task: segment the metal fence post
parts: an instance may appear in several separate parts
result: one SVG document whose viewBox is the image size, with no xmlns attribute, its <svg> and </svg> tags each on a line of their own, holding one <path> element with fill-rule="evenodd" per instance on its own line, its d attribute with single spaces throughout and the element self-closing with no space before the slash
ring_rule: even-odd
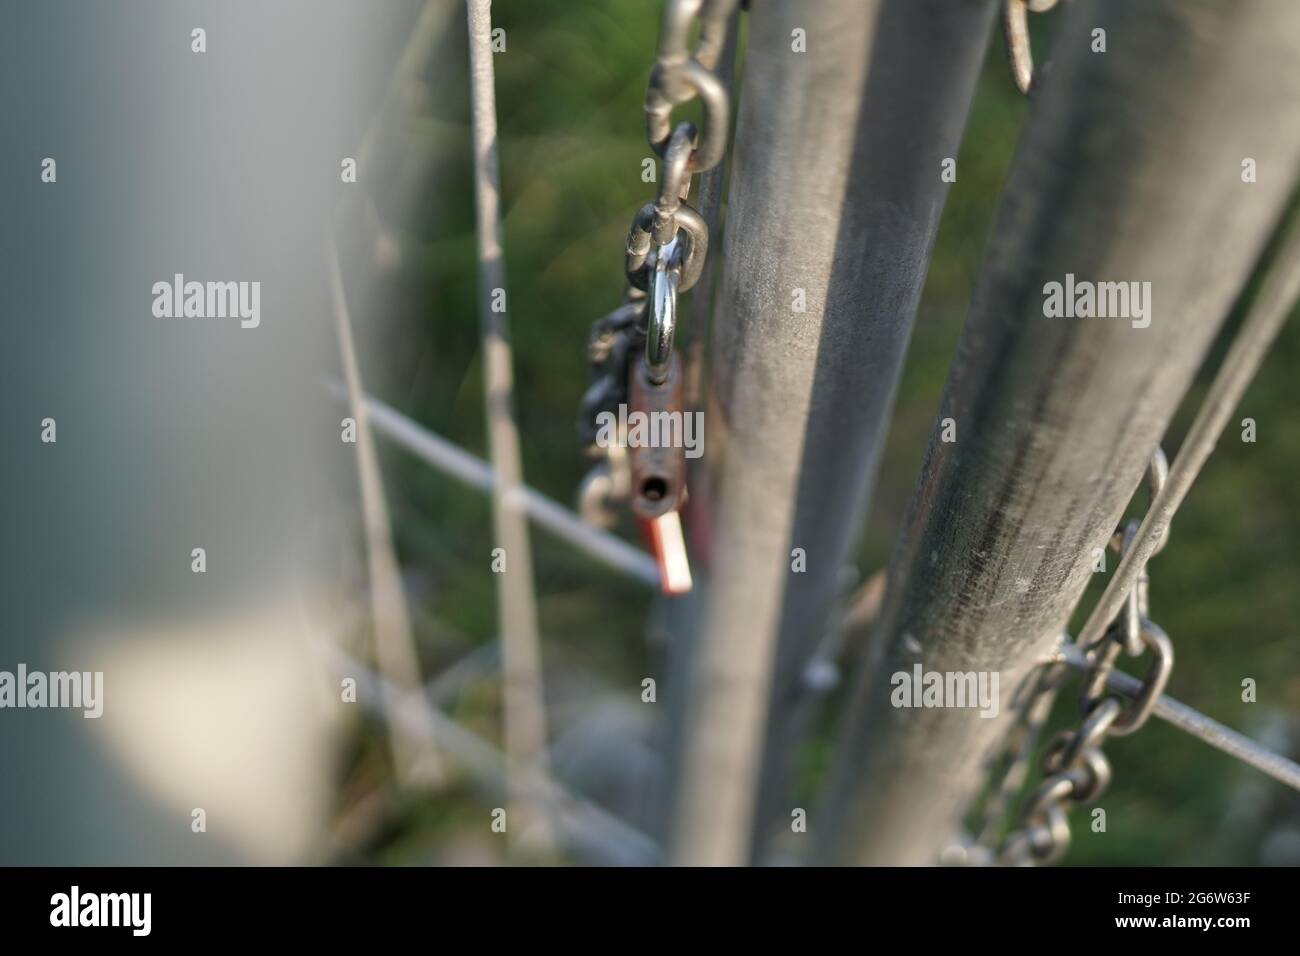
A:
<svg viewBox="0 0 1300 956">
<path fill-rule="evenodd" d="M 467 0 L 479 279 L 479 301 L 485 408 L 491 461 L 495 471 L 492 495 L 494 555 L 508 561 L 497 578 L 497 603 L 503 652 L 503 719 L 507 758 L 511 846 L 536 850 L 549 849 L 553 843 L 552 826 L 536 796 L 547 765 L 547 726 L 530 539 L 524 503 L 522 465 L 513 406 L 513 363 L 505 301 L 505 268 L 502 246 L 497 128 L 490 0 Z"/>
<path fill-rule="evenodd" d="M 677 863 L 736 864 L 748 861 L 764 750 L 768 756 L 758 830 L 785 789 L 784 758 L 792 742 L 787 719 L 864 510 L 947 187 L 940 177 L 943 159 L 953 159 L 994 15 L 992 0 L 971 3 L 766 0 L 753 8 L 734 149 L 722 287 L 712 343 L 705 477 L 696 481 L 689 518 L 698 580 L 675 670 L 685 676 L 685 689 L 675 697 L 679 750 L 674 756 L 672 859 Z"/>
<path fill-rule="evenodd" d="M 1284 208 L 1300 167 L 1300 5 L 1262 1 L 1230 4 L 1160 0 L 1137 4 L 1088 0 L 1061 9 L 1051 67 L 1037 92 L 939 414 L 957 430 L 950 444 L 937 426 L 894 558 L 881 624 L 857 676 L 826 812 L 815 821 L 820 860 L 910 865 L 935 862 L 981 782 L 980 763 L 1005 730 L 1011 696 L 1033 662 L 1049 650 L 1088 583 L 1095 549 L 1105 546 L 1197 367 Z M 1001 717 L 983 720 L 975 710 L 893 708 L 890 675 L 918 664 L 930 671 L 987 671 L 1000 673 Z M 1044 285 L 1069 275 L 1088 281 L 1149 282 L 1147 327 L 1140 318 L 1047 318 Z M 1268 174 L 1246 182 L 1242 164 L 1247 157 Z M 1104 30 L 1105 53 L 1094 52 L 1097 29 Z"/>
</svg>

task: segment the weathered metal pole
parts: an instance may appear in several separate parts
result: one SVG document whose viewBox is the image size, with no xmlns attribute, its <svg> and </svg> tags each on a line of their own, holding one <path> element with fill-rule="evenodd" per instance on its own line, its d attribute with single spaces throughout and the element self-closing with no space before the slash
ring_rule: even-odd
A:
<svg viewBox="0 0 1300 956">
<path fill-rule="evenodd" d="M 1285 206 L 1300 167 L 1300 5 L 1259 0 L 1232 4 L 1162 0 L 1139 3 L 1084 1 L 1063 7 L 1050 69 L 1036 94 L 911 509 L 896 550 L 882 620 L 856 682 L 825 815 L 816 822 L 820 860 L 914 865 L 935 862 L 981 782 L 980 763 L 1005 730 L 1011 696 L 1034 662 L 1048 652 L 1089 580 L 1094 552 L 1110 537 L 1204 354 Z M 891 675 L 920 663 L 926 671 L 999 672 L 1001 716 L 984 720 L 976 709 L 893 707 Z M 1131 301 L 1128 318 L 1046 317 L 1046 284 L 1068 279 L 1147 283 L 1143 317 Z M 951 419 L 957 440 L 943 442 L 943 419 Z M 1093 52 L 1101 29 L 1105 52 Z"/>
<path fill-rule="evenodd" d="M 725 269 L 711 352 L 705 477 L 693 490 L 691 538 L 709 545 L 695 550 L 698 586 L 675 672 L 685 674 L 685 693 L 680 694 L 671 859 L 685 864 L 737 864 L 749 861 L 752 833 L 785 793 L 784 759 L 792 742 L 787 719 L 865 507 L 946 191 L 942 161 L 953 159 L 995 12 L 991 0 L 963 3 L 905 0 L 824 0 L 815 4 L 769 0 L 753 6 L 735 143 L 725 242 Z M 767 753 L 763 809 L 756 811 L 764 749 Z"/>
<path fill-rule="evenodd" d="M 512 846 L 546 850 L 553 843 L 550 824 L 534 793 L 547 765 L 547 727 L 530 540 L 523 500 L 523 478 L 518 432 L 513 411 L 513 370 L 505 294 L 505 269 L 502 246 L 493 53 L 491 47 L 491 0 L 467 0 L 479 279 L 479 305 L 483 358 L 484 393 L 490 455 L 496 474 L 492 495 L 494 540 L 506 562 L 497 577 L 497 602 L 503 654 L 503 712 L 509 783 L 508 831 Z"/>
</svg>

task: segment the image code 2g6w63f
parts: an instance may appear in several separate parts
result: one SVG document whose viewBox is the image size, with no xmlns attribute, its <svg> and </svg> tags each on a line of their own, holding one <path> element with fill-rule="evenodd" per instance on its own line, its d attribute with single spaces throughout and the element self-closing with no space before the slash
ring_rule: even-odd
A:
<svg viewBox="0 0 1300 956">
<path fill-rule="evenodd" d="M 1300 6 L 1287 0 L 286 0 L 281 3 L 0 1 L 3 174 L 5 625 L 0 631 L 0 766 L 10 784 L 0 818 L 0 864 L 10 867 L 933 867 L 979 893 L 975 870 L 1049 866 L 1042 893 L 1072 868 L 1300 865 L 1300 411 L 1294 393 L 1300 283 Z M 71 872 L 39 919 L 53 928 L 165 925 L 169 908 L 158 896 L 112 917 L 113 895 L 155 888 Z M 1101 917 L 1224 918 L 1214 893 L 1244 886 L 1113 881 L 1096 897 Z"/>
</svg>

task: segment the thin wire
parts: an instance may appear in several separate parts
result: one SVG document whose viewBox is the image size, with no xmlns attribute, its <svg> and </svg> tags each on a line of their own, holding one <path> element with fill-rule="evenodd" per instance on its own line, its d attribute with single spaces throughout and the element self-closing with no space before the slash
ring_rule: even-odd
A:
<svg viewBox="0 0 1300 956">
<path fill-rule="evenodd" d="M 506 763 L 502 753 L 488 741 L 452 720 L 418 691 L 405 694 L 362 661 L 357 660 L 331 641 L 323 640 L 317 643 L 327 665 L 339 676 L 357 679 L 358 699 L 367 710 L 378 712 L 378 701 L 392 695 L 403 701 L 399 714 L 409 732 L 419 735 L 468 771 L 478 784 L 495 795 L 508 787 Z M 662 863 L 662 853 L 653 839 L 618 817 L 572 792 L 543 772 L 537 782 L 537 799 L 547 807 L 565 843 L 584 857 L 609 865 L 647 866 Z M 421 719 L 421 708 L 432 714 L 432 722 Z"/>
<path fill-rule="evenodd" d="M 372 637 L 376 659 L 389 684 L 408 691 L 420 687 L 422 680 L 408 609 L 392 538 L 381 472 L 364 402 L 348 307 L 335 239 L 329 232 L 326 243 L 327 268 L 342 367 L 346 383 L 346 394 L 356 431 L 356 452 L 371 602 Z M 404 728 L 422 717 L 415 712 L 402 723 L 396 719 L 397 698 L 386 697 L 395 775 L 406 786 L 438 783 L 444 777 L 441 761 L 425 734 L 407 732 Z"/>
<path fill-rule="evenodd" d="M 534 777 L 545 772 L 547 735 L 540 646 L 528 527 L 521 500 L 522 468 L 512 400 L 513 378 L 506 309 L 505 274 L 501 238 L 497 126 L 490 0 L 467 0 L 470 76 L 476 202 L 480 316 L 484 377 L 484 395 L 490 454 L 497 478 L 492 487 L 494 535 L 506 563 L 497 577 L 498 610 L 503 648 L 503 701 L 506 748 L 509 765 L 511 814 L 517 823 L 508 832 L 540 850 L 552 841 L 544 814 L 532 812 Z"/>
<path fill-rule="evenodd" d="M 1300 765 L 1286 757 L 1269 750 L 1253 740 L 1219 723 L 1190 707 L 1166 695 L 1162 695 L 1156 702 L 1153 715 L 1300 792 Z M 1131 675 L 1118 671 L 1112 671 L 1107 681 L 1108 688 L 1129 697 L 1137 696 L 1143 683 Z M 1075 669 L 1086 672 L 1091 668 L 1091 663 L 1078 647 L 1071 643 L 1058 652 L 1058 659 Z"/>
<path fill-rule="evenodd" d="M 659 578 L 656 564 L 648 554 L 614 535 L 586 523 L 569 509 L 528 486 L 523 486 L 520 491 L 524 512 L 542 527 L 604 565 L 652 588 L 658 588 Z M 363 404 L 375 432 L 389 439 L 440 472 L 481 491 L 491 491 L 495 481 L 495 474 L 490 464 L 421 425 L 373 396 L 365 394 Z M 333 383 L 330 389 L 340 398 L 347 394 L 338 383 Z"/>
<path fill-rule="evenodd" d="M 1267 352 L 1294 307 L 1300 292 L 1300 218 L 1289 228 L 1284 245 L 1269 268 L 1264 285 L 1215 377 L 1161 489 L 1154 497 L 1131 547 L 1123 554 L 1104 591 L 1079 634 L 1078 641 L 1081 647 L 1091 647 L 1100 641 L 1108 624 L 1116 617 L 1150 557 L 1158 549 L 1174 515 L 1214 447 Z"/>
</svg>

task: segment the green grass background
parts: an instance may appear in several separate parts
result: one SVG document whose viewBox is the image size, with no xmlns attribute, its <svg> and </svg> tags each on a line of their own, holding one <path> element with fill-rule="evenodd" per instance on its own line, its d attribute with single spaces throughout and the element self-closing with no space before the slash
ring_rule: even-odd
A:
<svg viewBox="0 0 1300 956">
<path fill-rule="evenodd" d="M 534 0 L 494 4 L 496 23 L 507 30 L 507 51 L 496 56 L 505 244 L 524 470 L 531 486 L 568 503 L 585 468 L 573 435 L 575 411 L 586 382 L 583 348 L 588 324 L 620 301 L 622 245 L 632 213 L 654 190 L 639 175 L 648 150 L 643 137 L 642 102 L 658 29 L 659 4 L 637 0 Z M 1300 327 L 1291 322 L 1235 418 L 1254 417 L 1259 441 L 1245 445 L 1231 426 L 1175 522 L 1170 545 L 1151 565 L 1153 617 L 1173 636 L 1179 658 L 1168 692 L 1229 725 L 1255 734 L 1300 711 L 1300 488 L 1300 424 L 1293 379 L 1300 355 Z M 402 230 L 401 287 L 419 316 L 369 351 L 382 396 L 441 434 L 483 456 L 485 450 L 476 307 L 474 228 L 462 17 L 437 51 L 429 113 L 406 132 L 432 152 L 436 171 Z M 1027 105 L 1008 80 L 1001 42 L 994 38 L 974 102 L 924 293 L 871 515 L 857 557 L 865 574 L 886 561 L 917 473 Z M 1154 720 L 1142 733 L 1109 744 L 1116 780 L 1099 804 L 1107 810 L 1107 833 L 1092 833 L 1086 811 L 1075 812 L 1071 864 L 1255 864 L 1267 834 L 1300 823 L 1296 799 L 1226 757 Z M 492 546 L 488 501 L 389 449 L 384 459 L 401 555 L 411 586 L 422 653 L 431 672 L 495 634 L 495 600 L 487 556 Z M 535 530 L 535 565 L 548 676 L 579 670 L 632 693 L 656 666 L 656 650 L 645 638 L 651 596 Z M 398 806 L 372 852 L 384 861 L 416 860 L 468 830 L 482 830 L 482 813 L 469 794 L 416 802 Z M 497 693 L 486 684 L 459 696 L 453 715 L 489 735 L 497 734 Z M 801 789 L 815 790 L 834 745 L 826 733 L 811 741 L 801 764 Z M 1167 449 L 1171 458 L 1204 385 L 1204 376 L 1176 420 Z M 1258 681 L 1259 703 L 1242 703 L 1239 684 L 1246 676 Z M 1055 723 L 1070 720 L 1074 693 L 1064 693 Z M 380 757 L 371 752 L 359 765 L 377 774 Z"/>
</svg>

